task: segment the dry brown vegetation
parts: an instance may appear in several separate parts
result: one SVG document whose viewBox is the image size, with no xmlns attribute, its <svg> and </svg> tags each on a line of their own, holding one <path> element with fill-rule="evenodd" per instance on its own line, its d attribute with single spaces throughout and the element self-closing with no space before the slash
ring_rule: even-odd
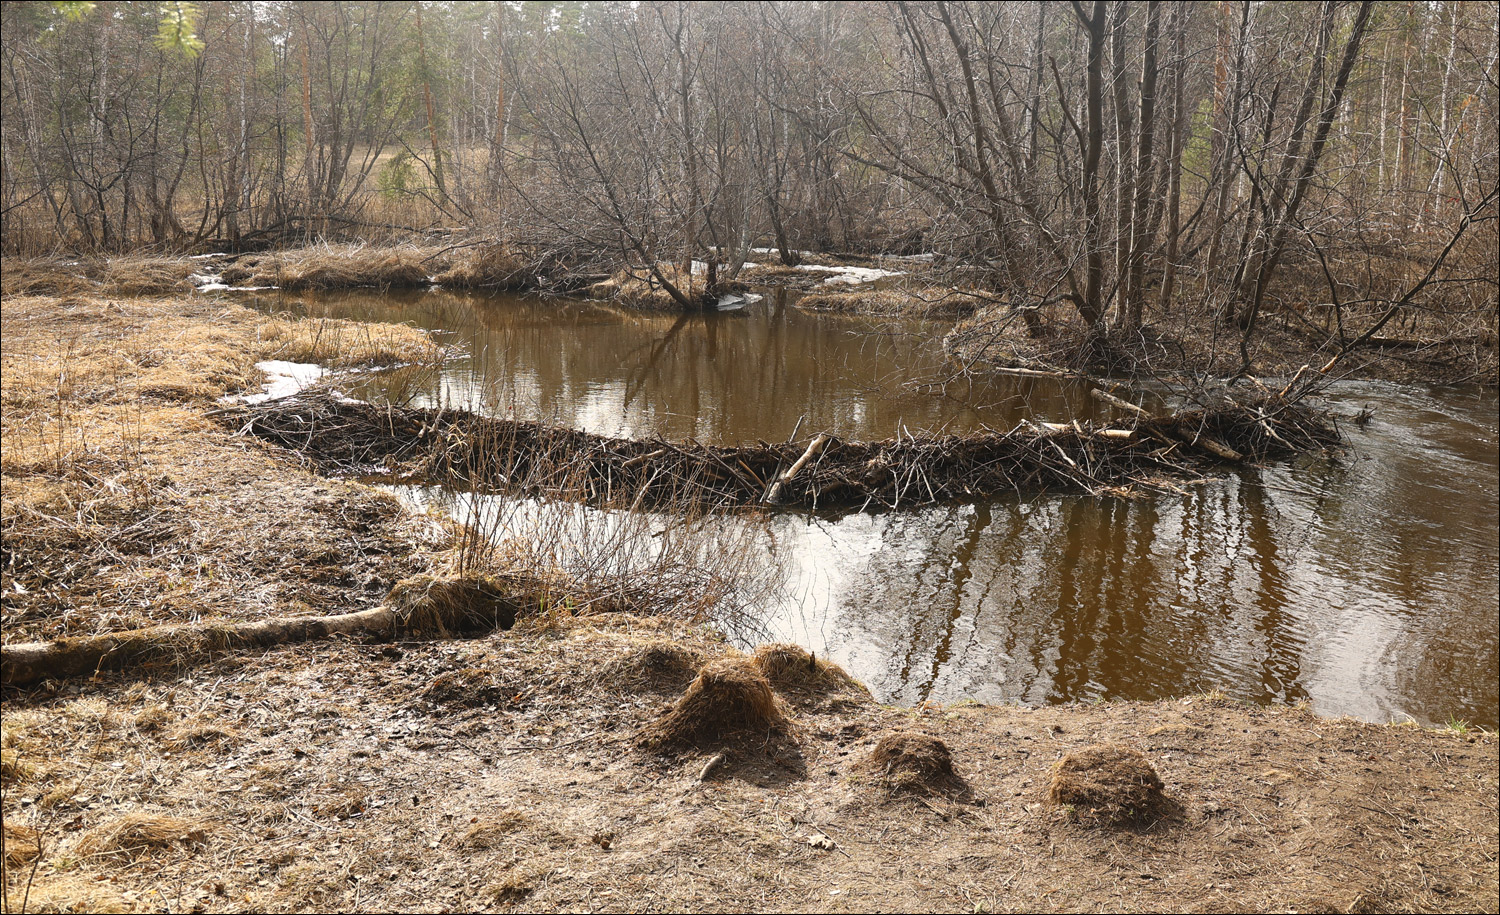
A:
<svg viewBox="0 0 1500 915">
<path fill-rule="evenodd" d="M 856 314 L 918 316 L 937 318 L 961 318 L 972 314 L 992 296 L 945 287 L 929 285 L 908 286 L 904 285 L 878 286 L 872 282 L 864 288 L 835 292 L 814 289 L 796 299 L 796 306 L 809 310 Z"/>
<path fill-rule="evenodd" d="M 1054 768 L 1048 788 L 1048 797 L 1052 804 L 1068 806 L 1083 821 L 1107 824 L 1148 823 L 1168 815 L 1170 801 L 1163 793 L 1164 783 L 1143 753 L 1130 747 L 1104 744 L 1087 747 L 1064 756 Z"/>
<path fill-rule="evenodd" d="M 335 289 L 359 287 L 404 288 L 431 285 L 430 268 L 421 250 L 407 247 L 379 247 L 323 245 L 272 254 L 261 258 L 248 279 L 252 286 L 275 286 L 286 289 Z"/>
</svg>

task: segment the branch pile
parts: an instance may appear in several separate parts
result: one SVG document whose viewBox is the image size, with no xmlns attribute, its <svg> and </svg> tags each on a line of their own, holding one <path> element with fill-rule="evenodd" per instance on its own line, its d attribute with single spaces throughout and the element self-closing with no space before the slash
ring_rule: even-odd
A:
<svg viewBox="0 0 1500 915">
<path fill-rule="evenodd" d="M 535 423 L 488 417 L 462 410 L 412 409 L 355 402 L 318 390 L 296 396 L 238 409 L 223 416 L 231 426 L 298 452 L 324 473 L 439 484 L 453 488 L 574 500 L 601 506 L 729 508 L 764 504 L 813 509 L 913 508 L 940 503 L 981 500 L 1009 492 L 1066 491 L 1098 493 L 1133 486 L 1170 488 L 1170 481 L 1196 478 L 1211 467 L 1284 458 L 1337 445 L 1337 433 L 1314 412 L 1267 392 L 1256 399 L 1157 417 L 1101 391 L 1096 394 L 1132 418 L 1114 428 L 1025 422 L 1010 431 L 967 435 L 907 436 L 872 442 L 844 441 L 824 432 L 807 441 L 716 447 L 694 442 L 618 439 Z"/>
</svg>

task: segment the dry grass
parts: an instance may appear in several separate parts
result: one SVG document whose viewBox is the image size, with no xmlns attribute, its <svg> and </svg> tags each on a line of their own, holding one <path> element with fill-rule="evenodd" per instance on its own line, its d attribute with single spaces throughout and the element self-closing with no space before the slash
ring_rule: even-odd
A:
<svg viewBox="0 0 1500 915">
<path fill-rule="evenodd" d="M 972 314 L 983 300 L 976 294 L 950 288 L 935 286 L 920 286 L 908 288 L 901 286 L 878 288 L 872 283 L 865 288 L 839 292 L 813 291 L 798 298 L 795 303 L 799 308 L 836 313 L 958 318 Z"/>
<path fill-rule="evenodd" d="M 450 259 L 449 265 L 434 277 L 437 283 L 446 287 L 508 291 L 523 291 L 538 288 L 541 278 L 533 264 L 501 245 L 480 245 Z"/>
<path fill-rule="evenodd" d="M 763 737 L 769 733 L 786 731 L 788 723 L 770 683 L 755 664 L 744 659 L 726 658 L 705 665 L 670 712 L 641 732 L 641 741 L 644 746 L 663 749 L 691 745 L 699 746 L 739 735 L 757 734 Z"/>
<path fill-rule="evenodd" d="M 163 850 L 176 846 L 187 847 L 205 843 L 211 828 L 200 819 L 138 812 L 130 812 L 103 824 L 87 832 L 80 840 L 77 847 L 83 854 L 99 854 L 122 853 L 134 855 Z"/>
<path fill-rule="evenodd" d="M 859 775 L 876 780 L 890 792 L 923 795 L 940 794 L 957 795 L 967 792 L 967 785 L 955 770 L 950 749 L 942 740 L 927 734 L 909 731 L 899 731 L 882 736 L 870 754 L 856 765 L 854 771 Z"/>
<path fill-rule="evenodd" d="M 123 631 L 159 624 L 245 618 L 368 608 L 423 563 L 394 545 L 437 536 L 429 522 L 414 523 L 394 497 L 360 487 L 318 481 L 236 438 L 206 416 L 221 396 L 257 387 L 263 376 L 254 363 L 270 357 L 318 358 L 341 366 L 415 357 L 434 352 L 421 333 L 405 327 L 366 330 L 342 322 L 266 320 L 247 308 L 198 296 L 179 300 L 17 296 L 5 298 L 0 339 L 0 432 L 3 436 L 0 535 L 9 560 L 0 571 L 6 641 Z"/>
<path fill-rule="evenodd" d="M 5 296 L 74 295 L 154 296 L 168 294 L 190 294 L 195 287 L 188 277 L 199 269 L 198 263 L 189 259 L 140 255 L 127 255 L 115 257 L 76 260 L 5 258 L 0 264 L 0 289 Z"/>
<path fill-rule="evenodd" d="M 279 253 L 261 258 L 249 278 L 249 286 L 276 286 L 286 289 L 334 289 L 359 287 L 408 288 L 430 285 L 429 268 L 421 249 L 402 247 L 392 248 L 357 245 L 321 245 Z"/>
<path fill-rule="evenodd" d="M 1070 806 L 1081 821 L 1110 825 L 1150 821 L 1162 816 L 1168 805 L 1163 782 L 1144 754 L 1131 748 L 1110 744 L 1088 746 L 1064 756 L 1054 768 L 1048 788 L 1048 799 L 1052 804 Z"/>
<path fill-rule="evenodd" d="M 41 833 L 37 829 L 7 820 L 3 825 L 4 851 L 3 858 L 7 868 L 22 867 L 34 861 L 42 854 Z"/>
<path fill-rule="evenodd" d="M 691 681 L 704 663 L 705 657 L 701 651 L 673 640 L 655 639 L 634 647 L 604 664 L 599 674 L 601 681 L 629 690 L 648 689 L 662 691 L 679 689 Z"/>
<path fill-rule="evenodd" d="M 835 663 L 821 659 L 798 645 L 785 643 L 771 643 L 757 647 L 751 658 L 776 689 L 814 693 L 849 692 L 868 695 L 867 688 Z"/>
<path fill-rule="evenodd" d="M 518 588 L 515 582 L 488 575 L 470 573 L 451 577 L 429 574 L 423 574 L 398 582 L 387 597 L 386 604 L 402 621 L 402 629 L 413 634 L 445 636 L 456 633 L 512 628 L 524 601 L 528 602 L 530 587 Z"/>
<path fill-rule="evenodd" d="M 376 367 L 434 363 L 442 358 L 442 350 L 425 331 L 401 324 L 372 324 L 334 319 L 275 319 L 261 322 L 256 330 L 267 358 L 302 363 L 313 363 L 333 368 Z"/>
</svg>

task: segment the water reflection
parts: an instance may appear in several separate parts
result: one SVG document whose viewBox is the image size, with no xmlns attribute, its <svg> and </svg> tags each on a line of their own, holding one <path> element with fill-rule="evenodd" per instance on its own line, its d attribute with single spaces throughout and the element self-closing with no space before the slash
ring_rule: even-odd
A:
<svg viewBox="0 0 1500 915">
<path fill-rule="evenodd" d="M 850 439 L 881 439 L 902 432 L 1012 427 L 1024 416 L 1060 421 L 1091 419 L 1100 409 L 1083 388 L 1034 379 L 959 379 L 942 386 L 920 386 L 920 382 L 947 379 L 954 371 L 940 350 L 945 325 L 913 319 L 887 320 L 811 315 L 786 305 L 782 298 L 736 313 L 646 314 L 595 303 L 443 293 L 353 293 L 259 299 L 262 308 L 362 320 L 405 322 L 436 331 L 458 353 L 439 373 L 408 390 L 416 405 L 454 405 L 624 437 L 658 436 L 723 444 L 786 439 L 802 418 L 802 433 L 827 430 Z"/>
<path fill-rule="evenodd" d="M 1484 392 L 1357 384 L 1337 395 L 1346 414 L 1368 403 L 1377 417 L 1367 428 L 1348 428 L 1352 451 L 1343 459 L 1244 472 L 1173 497 L 1132 500 L 1050 496 L 838 519 L 782 514 L 765 519 L 745 549 L 762 550 L 785 566 L 790 585 L 758 618 L 724 621 L 742 642 L 788 637 L 842 663 L 891 703 L 960 699 L 1038 704 L 1093 698 L 1152 699 L 1216 689 L 1251 702 L 1309 702 L 1320 712 L 1386 720 L 1406 714 L 1433 725 L 1455 716 L 1494 729 L 1500 704 L 1500 647 L 1496 397 Z M 459 404 L 611 434 L 727 443 L 786 438 L 803 415 L 803 431 L 827 429 L 849 438 L 882 438 L 906 429 L 1010 428 L 1025 415 L 1057 421 L 1093 417 L 1093 404 L 1076 389 L 1007 378 L 952 386 L 942 398 L 917 392 L 908 380 L 938 378 L 946 371 L 933 325 L 814 316 L 775 304 L 738 315 L 643 315 L 595 305 L 422 294 L 406 297 L 343 296 L 302 302 L 313 313 L 370 320 L 400 320 L 443 331 L 465 354 L 413 389 L 418 402 Z"/>
</svg>

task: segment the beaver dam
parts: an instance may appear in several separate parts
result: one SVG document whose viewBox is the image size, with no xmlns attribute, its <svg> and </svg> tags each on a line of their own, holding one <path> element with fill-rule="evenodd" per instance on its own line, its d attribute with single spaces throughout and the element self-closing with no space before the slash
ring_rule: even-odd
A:
<svg viewBox="0 0 1500 915">
<path fill-rule="evenodd" d="M 1213 408 L 1186 410 L 1159 417 L 1100 389 L 1095 394 L 1134 418 L 1127 426 L 1022 422 L 1010 431 L 952 435 L 908 435 L 880 441 L 844 441 L 824 431 L 803 440 L 735 446 L 614 438 L 532 422 L 494 418 L 459 409 L 402 408 L 355 401 L 325 389 L 245 407 L 225 414 L 226 423 L 299 452 L 324 472 L 425 482 L 452 488 L 574 499 L 601 506 L 725 508 L 764 505 L 817 509 L 909 508 L 1051 490 L 1097 493 L 1133 485 L 1163 488 L 1172 480 L 1198 477 L 1209 465 L 1281 458 L 1337 445 L 1337 434 L 1317 414 L 1274 393 Z"/>
</svg>

